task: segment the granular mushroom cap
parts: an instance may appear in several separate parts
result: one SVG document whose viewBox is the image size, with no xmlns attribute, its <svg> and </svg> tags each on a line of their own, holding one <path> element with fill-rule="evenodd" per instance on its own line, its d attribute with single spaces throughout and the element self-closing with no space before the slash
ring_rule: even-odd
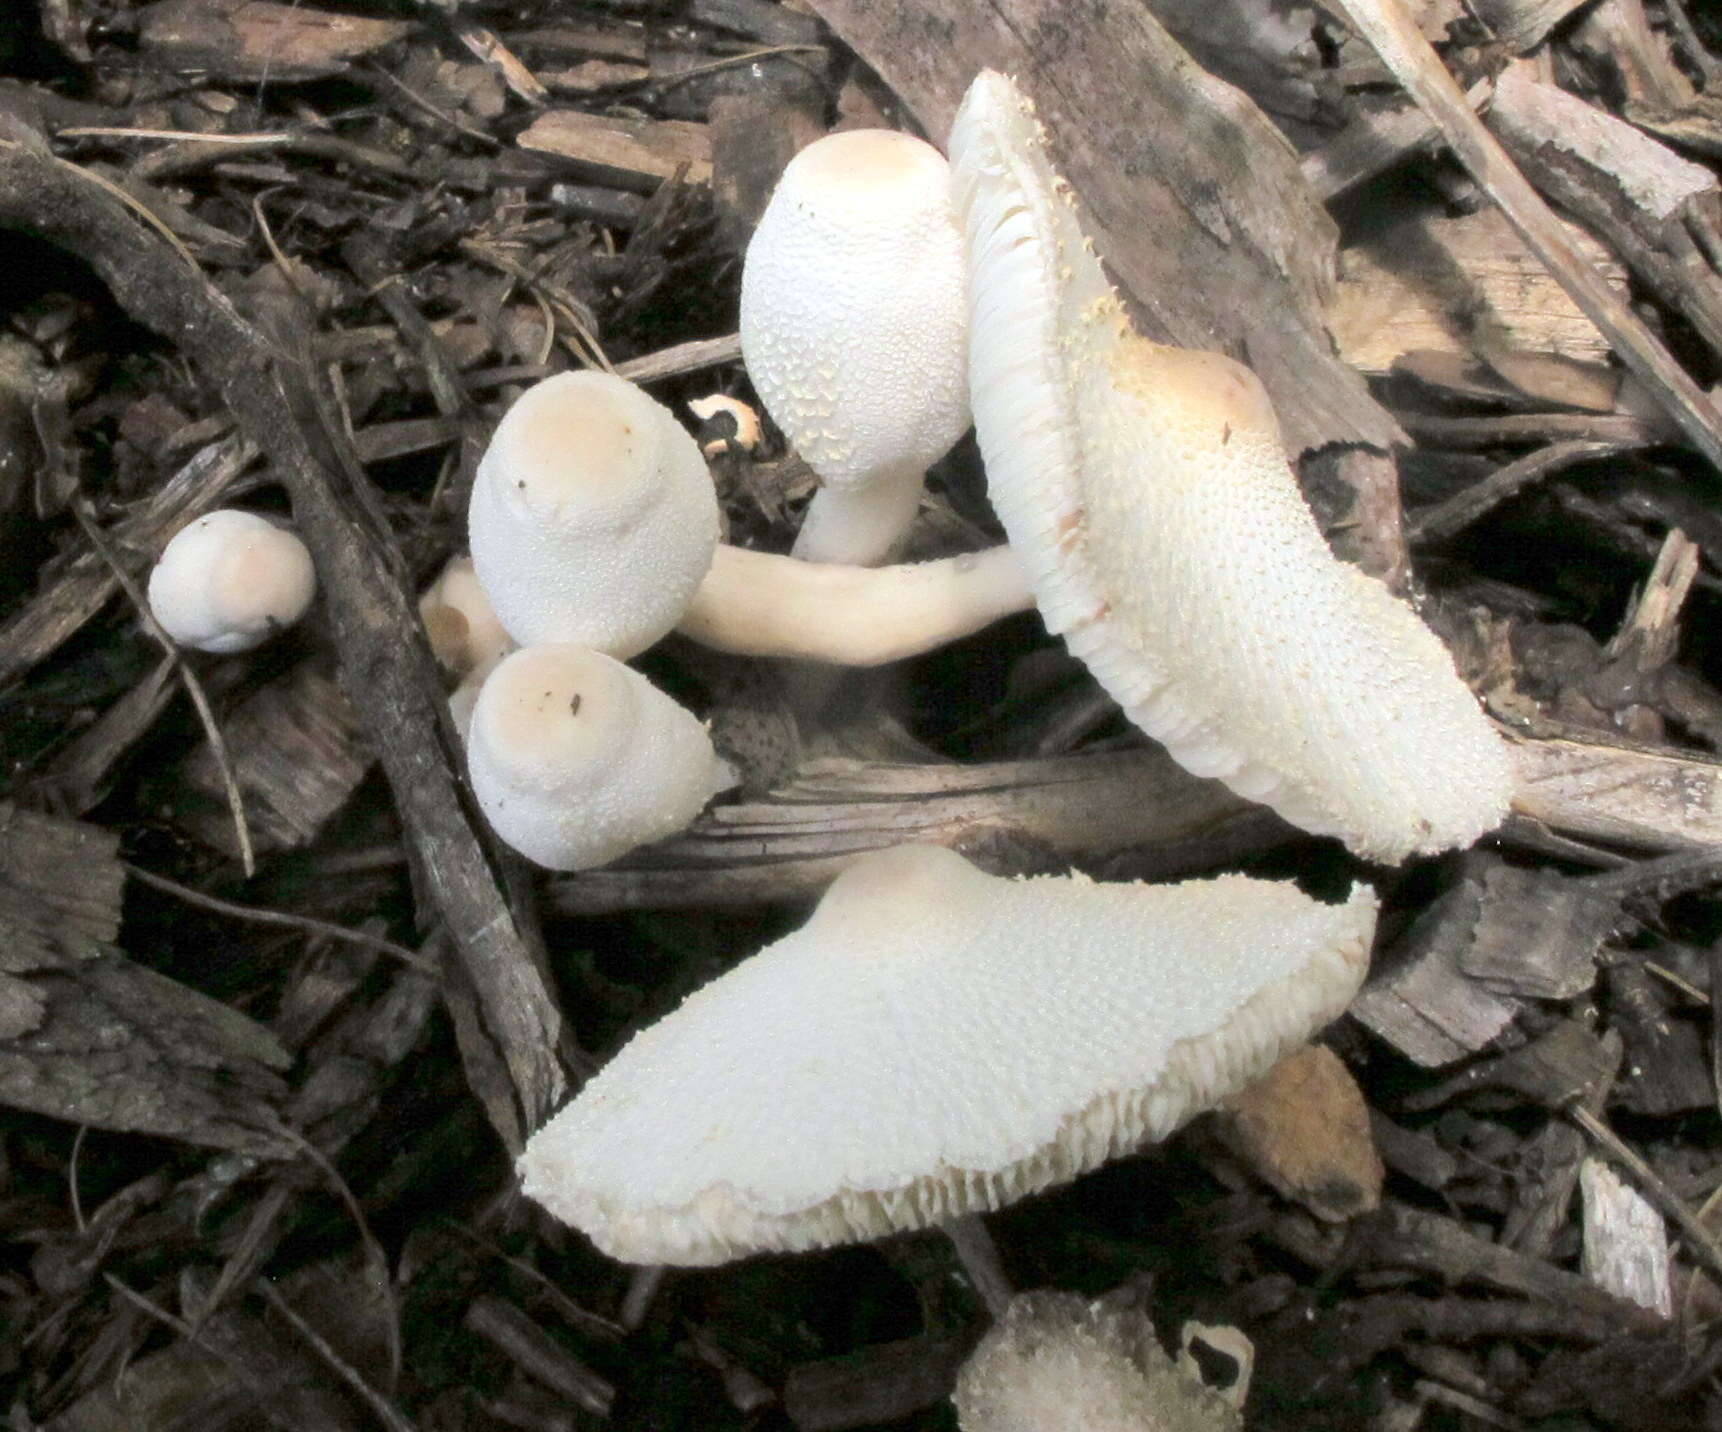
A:
<svg viewBox="0 0 1722 1432">
<path fill-rule="evenodd" d="M 1266 392 L 1251 372 L 1225 356 L 1153 344 L 1135 333 L 1080 227 L 1070 192 L 1051 167 L 1031 105 L 1003 75 L 979 75 L 959 111 L 951 139 L 956 202 L 966 221 L 971 272 L 971 394 L 992 503 L 1029 569 L 1042 615 L 1132 719 L 1193 773 L 1215 777 L 1308 830 L 1341 836 L 1357 853 L 1386 861 L 1471 843 L 1505 816 L 1512 778 L 1505 750 L 1438 639 L 1384 585 L 1333 557 L 1295 483 Z"/>
<path fill-rule="evenodd" d="M 525 392 L 503 416 L 476 473 L 469 509 L 469 535 L 474 568 L 502 626 L 520 644 L 578 643 L 623 659 L 645 649 L 672 628 L 710 566 L 720 527 L 715 491 L 698 446 L 668 410 L 635 385 L 608 373 L 585 372 L 554 375 Z"/>
<path fill-rule="evenodd" d="M 216 509 L 190 522 L 171 538 L 150 574 L 147 596 L 152 614 L 175 643 L 210 652 L 228 654 L 252 649 L 299 620 L 311 604 L 316 592 L 315 570 L 308 550 L 296 535 L 259 514 L 239 509 Z"/>
<path fill-rule="evenodd" d="M 526 1192 L 616 1258 L 643 1263 L 710 1264 L 768 1249 L 795 1250 L 869 1238 L 1002 1206 L 1161 1137 L 1249 1080 L 1344 1009 L 1364 974 L 1377 906 L 1363 886 L 1342 906 L 1322 906 L 1291 886 L 1232 876 L 1171 886 L 1093 883 L 1078 877 L 999 880 L 939 847 L 910 846 L 866 856 L 836 880 L 805 926 L 694 994 L 673 1014 L 637 1036 L 529 1144 L 518 1165 Z"/>
</svg>

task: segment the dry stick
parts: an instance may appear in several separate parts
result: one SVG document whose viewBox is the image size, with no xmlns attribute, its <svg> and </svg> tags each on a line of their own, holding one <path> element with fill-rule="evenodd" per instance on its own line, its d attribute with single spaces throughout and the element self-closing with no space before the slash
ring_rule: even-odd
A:
<svg viewBox="0 0 1722 1432">
<path fill-rule="evenodd" d="M 423 884 L 440 909 L 507 1069 L 519 1108 L 487 1106 L 487 1113 L 511 1151 L 522 1146 L 522 1122 L 535 1127 L 562 1098 L 567 1082 L 555 1055 L 563 1024 L 546 980 L 522 942 L 456 784 L 438 674 L 405 586 L 391 537 L 364 512 L 316 446 L 322 435 L 299 422 L 291 397 L 305 383 L 286 357 L 241 318 L 224 296 L 76 169 L 19 145 L 0 143 L 0 227 L 34 233 L 88 261 L 129 314 L 175 343 L 218 390 L 245 432 L 271 459 L 292 498 L 296 521 L 313 555 L 328 601 L 343 675 L 367 721 Z"/>
<path fill-rule="evenodd" d="M 142 625 L 172 659 L 206 734 L 218 769 L 235 827 L 236 839 L 244 875 L 249 878 L 255 873 L 255 854 L 240 789 L 227 744 L 202 684 L 183 652 L 156 619 L 145 595 L 115 555 L 81 497 L 74 497 L 69 507 L 89 541 L 133 605 Z"/>
<path fill-rule="evenodd" d="M 385 1394 L 371 1386 L 359 1371 L 346 1362 L 326 1339 L 320 1334 L 292 1307 L 267 1278 L 259 1277 L 253 1287 L 339 1378 L 360 1397 L 380 1423 L 391 1432 L 417 1432 L 416 1424 L 404 1415 Z"/>
<path fill-rule="evenodd" d="M 1409 515 L 1406 524 L 1407 541 L 1414 544 L 1443 540 L 1459 532 L 1539 478 L 1576 463 L 1629 450 L 1626 445 L 1608 441 L 1578 440 L 1554 443 L 1510 463 L 1442 501 Z"/>
<path fill-rule="evenodd" d="M 1473 112 L 1455 82 L 1406 9 L 1403 0 L 1338 0 L 1339 6 L 1410 95 L 1424 109 L 1480 188 L 1487 194 L 1526 243 L 1700 451 L 1722 472 L 1722 418 L 1709 398 L 1626 303 L 1576 250 L 1557 218 Z"/>
</svg>

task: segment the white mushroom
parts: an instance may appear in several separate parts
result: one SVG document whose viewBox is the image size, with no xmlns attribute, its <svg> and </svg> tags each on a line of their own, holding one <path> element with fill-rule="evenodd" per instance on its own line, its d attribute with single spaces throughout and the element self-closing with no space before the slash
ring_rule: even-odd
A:
<svg viewBox="0 0 1722 1432">
<path fill-rule="evenodd" d="M 1373 893 L 1359 886 L 1344 906 L 1321 906 L 1291 886 L 1232 876 L 1165 887 L 1063 878 L 995 879 L 940 847 L 909 846 L 865 856 L 836 880 L 804 927 L 735 967 L 629 1043 L 529 1144 L 518 1165 L 526 1193 L 616 1258 L 643 1263 L 712 1264 L 767 1249 L 804 1249 L 926 1226 L 1009 1203 L 1160 1138 L 1252 1078 L 1343 1010 L 1362 979 L 1377 912 Z"/>
<path fill-rule="evenodd" d="M 193 520 L 170 540 L 149 576 L 148 599 L 151 613 L 174 642 L 216 654 L 250 650 L 300 619 L 315 596 L 315 571 L 308 550 L 296 535 L 259 514 L 236 509 L 218 509 Z"/>
<path fill-rule="evenodd" d="M 950 204 L 948 165 L 935 149 L 911 136 L 887 130 L 855 130 L 827 136 L 804 148 L 787 166 L 747 249 L 741 288 L 740 335 L 748 373 L 770 414 L 823 482 L 805 517 L 794 554 L 807 560 L 872 565 L 888 557 L 915 516 L 925 470 L 951 447 L 968 426 L 962 244 Z"/>
<path fill-rule="evenodd" d="M 668 411 L 632 385 L 603 375 L 584 374 L 549 380 L 531 390 L 506 415 L 480 469 L 471 507 L 472 544 L 483 589 L 514 633 L 536 632 L 535 641 L 578 641 L 619 656 L 637 651 L 674 625 L 694 639 L 734 653 L 873 666 L 923 653 L 1033 604 L 1023 564 L 1009 548 L 878 569 L 802 561 L 699 540 L 716 518 L 712 488 L 694 444 Z M 435 618 L 445 651 L 460 661 L 474 660 L 493 633 L 476 609 L 462 623 L 448 611 Z M 424 599 L 446 608 L 468 602 L 455 563 Z M 504 475 L 536 492 L 556 491 L 557 501 L 532 508 L 512 501 Z M 649 518 L 620 531 L 613 517 L 621 488 Z M 579 452 L 580 483 L 567 480 L 571 452 Z M 640 455 L 675 454 L 674 462 L 642 463 Z M 537 441 L 537 432 L 555 433 L 554 441 Z"/>
<path fill-rule="evenodd" d="M 1187 1351 L 1175 1360 L 1164 1352 L 1146 1315 L 1108 1300 L 1091 1302 L 1071 1293 L 1038 1292 L 1019 1295 L 962 1367 L 953 1396 L 961 1432 L 1242 1432 L 1241 1398 L 1205 1385 L 1197 1365 Z"/>
<path fill-rule="evenodd" d="M 985 71 L 968 91 L 951 134 L 954 188 L 966 228 L 971 304 L 971 397 L 993 505 L 1030 570 L 1042 615 L 1133 720 L 1193 773 L 1215 777 L 1306 829 L 1339 836 L 1358 853 L 1382 860 L 1469 844 L 1504 817 L 1511 785 L 1506 752 L 1438 639 L 1381 584 L 1333 557 L 1295 483 L 1265 391 L 1251 372 L 1224 356 L 1152 344 L 1135 333 L 1081 230 L 1070 191 L 1051 167 L 1032 107 L 1006 77 Z"/>
<path fill-rule="evenodd" d="M 487 670 L 516 646 L 502 625 L 476 575 L 471 557 L 459 554 L 450 558 L 437 578 L 420 595 L 419 610 L 438 661 L 457 677 Z"/>
<path fill-rule="evenodd" d="M 716 497 L 699 447 L 666 410 L 636 385 L 606 373 L 559 374 L 538 383 L 513 404 L 500 422 L 476 473 L 469 509 L 469 536 L 475 571 L 504 629 L 521 645 L 573 641 L 624 659 L 648 647 L 672 627 L 709 567 L 720 524 Z"/>
<path fill-rule="evenodd" d="M 483 684 L 470 717 L 467 755 L 472 786 L 486 818 L 506 843 L 538 864 L 557 870 L 583 869 L 606 863 L 628 850 L 683 829 L 730 779 L 700 721 L 628 666 L 591 649 L 565 644 L 522 648 L 501 660 Z"/>
</svg>

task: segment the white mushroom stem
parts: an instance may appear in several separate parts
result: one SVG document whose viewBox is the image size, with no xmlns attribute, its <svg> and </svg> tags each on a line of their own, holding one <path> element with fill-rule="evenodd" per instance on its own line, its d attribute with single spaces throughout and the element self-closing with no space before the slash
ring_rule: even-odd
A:
<svg viewBox="0 0 1722 1432">
<path fill-rule="evenodd" d="M 1031 609 L 1034 601 L 1025 569 L 1016 553 L 1007 546 L 925 562 L 876 568 L 808 562 L 720 544 L 711 567 L 677 628 L 700 643 L 740 655 L 778 657 L 851 666 L 875 666 L 921 654 L 971 634 L 1007 615 Z"/>
<path fill-rule="evenodd" d="M 792 552 L 797 559 L 809 562 L 870 566 L 885 560 L 903 539 L 914 520 L 924 485 L 924 472 L 919 466 L 877 475 L 864 486 L 821 486 L 806 509 Z"/>
<path fill-rule="evenodd" d="M 703 724 L 634 670 L 601 653 L 571 645 L 524 647 L 499 661 L 480 689 L 467 732 L 469 773 L 480 807 L 501 839 L 536 863 L 559 871 L 599 866 L 635 847 L 685 829 L 712 796 L 734 779 L 717 758 Z"/>
</svg>

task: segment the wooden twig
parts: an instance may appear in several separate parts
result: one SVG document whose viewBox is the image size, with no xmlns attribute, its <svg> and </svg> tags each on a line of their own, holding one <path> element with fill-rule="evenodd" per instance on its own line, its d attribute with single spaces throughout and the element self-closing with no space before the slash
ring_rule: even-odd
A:
<svg viewBox="0 0 1722 1432">
<path fill-rule="evenodd" d="M 1618 443 L 1583 439 L 1554 443 L 1514 461 L 1442 501 L 1415 512 L 1406 519 L 1407 540 L 1414 545 L 1444 540 L 1470 525 L 1538 479 L 1577 463 L 1613 455 L 1629 449 Z"/>
<path fill-rule="evenodd" d="M 1515 230 L 1608 339 L 1617 354 L 1712 465 L 1722 472 L 1722 414 L 1632 309 L 1576 251 L 1558 219 L 1476 115 L 1401 0 L 1338 0 L 1338 5 L 1420 107 L 1425 110 L 1479 187 L 1498 205 Z"/>
<path fill-rule="evenodd" d="M 405 585 L 399 553 L 347 482 L 316 425 L 301 421 L 309 384 L 290 357 L 243 320 L 224 296 L 77 169 L 17 143 L 0 143 L 0 226 L 40 236 L 89 262 L 130 315 L 174 342 L 222 396 L 247 434 L 271 459 L 292 498 L 296 520 L 317 564 L 345 681 L 364 717 L 396 801 L 419 876 L 446 923 L 508 1074 L 517 1109 L 486 1102 L 493 1125 L 511 1150 L 559 1102 L 567 1086 L 557 1053 L 563 1025 L 547 980 L 522 941 L 457 786 L 439 677 Z"/>
</svg>

